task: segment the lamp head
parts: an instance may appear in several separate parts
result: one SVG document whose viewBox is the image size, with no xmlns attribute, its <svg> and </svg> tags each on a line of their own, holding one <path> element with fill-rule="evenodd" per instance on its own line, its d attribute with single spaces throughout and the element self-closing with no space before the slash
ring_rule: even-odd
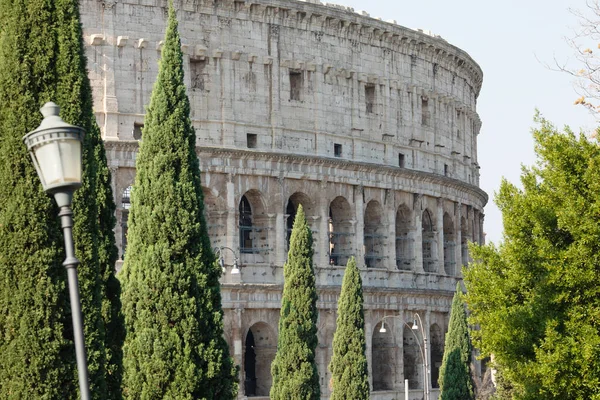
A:
<svg viewBox="0 0 600 400">
<path fill-rule="evenodd" d="M 238 262 L 237 257 L 234 261 L 232 271 L 231 269 L 231 274 L 240 274 L 240 270 L 238 266 Z"/>
<path fill-rule="evenodd" d="M 418 330 L 417 320 L 415 319 L 413 323 L 412 329 L 414 330 Z"/>
<path fill-rule="evenodd" d="M 381 333 L 385 333 L 388 331 L 385 328 L 384 322 L 382 322 L 382 325 L 379 331 Z"/>
<path fill-rule="evenodd" d="M 23 140 L 27 147 L 45 192 L 50 194 L 65 193 L 70 193 L 71 195 L 56 198 L 60 202 L 59 198 L 70 203 L 72 193 L 81 186 L 82 166 L 82 147 L 84 132 L 82 128 L 68 124 L 59 116 L 60 109 L 54 102 L 48 102 L 41 109 L 44 118 L 38 128 L 24 136 Z"/>
</svg>

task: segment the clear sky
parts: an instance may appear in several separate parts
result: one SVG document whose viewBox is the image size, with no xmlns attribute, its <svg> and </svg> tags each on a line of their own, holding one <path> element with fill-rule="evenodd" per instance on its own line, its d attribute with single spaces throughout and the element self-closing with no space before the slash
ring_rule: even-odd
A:
<svg viewBox="0 0 600 400">
<path fill-rule="evenodd" d="M 478 100 L 477 110 L 483 123 L 478 140 L 478 155 L 481 168 L 480 187 L 488 193 L 490 200 L 485 209 L 485 224 L 486 240 L 496 243 L 502 240 L 502 217 L 493 200 L 503 177 L 518 185 L 522 165 L 531 165 L 535 162 L 531 132 L 535 108 L 539 109 L 542 115 L 559 127 L 568 125 L 575 131 L 583 130 L 591 132 L 596 126 L 595 119 L 583 107 L 572 105 L 577 97 L 571 77 L 563 73 L 551 71 L 539 61 L 551 63 L 555 57 L 562 61 L 574 61 L 573 50 L 566 44 L 565 37 L 572 37 L 578 20 L 569 12 L 569 8 L 585 11 L 585 0 L 508 0 L 495 2 L 478 0 L 373 0 L 329 0 L 368 12 L 373 17 L 380 17 L 384 20 L 395 19 L 398 24 L 409 28 L 429 30 L 456 46 L 468 52 L 484 71 L 483 87 Z"/>
</svg>

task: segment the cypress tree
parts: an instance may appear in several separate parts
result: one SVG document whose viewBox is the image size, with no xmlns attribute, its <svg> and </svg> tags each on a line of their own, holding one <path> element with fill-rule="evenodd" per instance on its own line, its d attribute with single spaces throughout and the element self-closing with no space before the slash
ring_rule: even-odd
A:
<svg viewBox="0 0 600 400">
<path fill-rule="evenodd" d="M 237 392 L 236 371 L 223 336 L 223 324 L 219 280 L 221 270 L 211 249 L 204 217 L 199 164 L 195 151 L 195 134 L 189 115 L 190 107 L 184 83 L 183 61 L 178 26 L 172 2 L 170 2 L 167 27 L 158 76 L 147 111 L 142 141 L 136 163 L 136 179 L 132 193 L 128 237 L 128 246 L 122 271 L 122 301 L 126 327 L 126 335 L 123 353 L 124 370 L 123 379 L 123 393 L 125 397 L 137 399 L 232 399 Z"/>
<path fill-rule="evenodd" d="M 21 138 L 26 133 L 36 128 L 41 121 L 40 106 L 53 98 L 55 80 L 56 38 L 54 34 L 53 3 L 31 0 L 12 1 L 2 0 L 0 4 L 0 338 L 0 398 L 10 399 L 29 398 L 46 398 L 51 399 L 72 398 L 74 394 L 74 350 L 71 343 L 65 338 L 65 325 L 68 302 L 65 289 L 66 273 L 61 264 L 63 256 L 60 229 L 54 200 L 45 194 Z"/>
<path fill-rule="evenodd" d="M 333 341 L 333 356 L 329 367 L 332 375 L 333 391 L 330 400 L 369 400 L 369 384 L 367 359 L 365 354 L 366 344 L 364 324 L 362 281 L 353 256 L 347 263 L 338 304 L 338 314 L 336 322 L 336 329 Z"/>
<path fill-rule="evenodd" d="M 81 262 L 78 270 L 90 384 L 93 399 L 120 398 L 121 363 L 120 351 L 124 337 L 123 319 L 120 314 L 119 285 L 113 272 L 117 257 L 113 230 L 115 225 L 114 204 L 107 161 L 99 129 L 94 116 L 90 83 L 86 71 L 86 61 L 82 40 L 82 31 L 79 19 L 79 8 L 77 0 L 56 0 L 56 12 L 58 45 L 57 72 L 57 102 L 62 105 L 61 114 L 66 121 L 84 128 L 86 132 L 83 147 L 83 174 L 82 187 L 75 192 L 73 204 L 74 216 L 73 232 L 77 256 Z"/>
<path fill-rule="evenodd" d="M 450 318 L 449 329 L 446 335 L 444 354 L 438 382 L 440 389 L 440 400 L 466 400 L 475 399 L 472 379 L 470 374 L 471 352 L 472 351 L 468 328 L 466 312 L 461 296 L 462 292 L 459 282 L 456 288 L 456 292 L 453 299 Z"/>
<path fill-rule="evenodd" d="M 317 296 L 313 266 L 312 234 L 306 220 L 301 204 L 298 208 L 292 231 L 288 259 L 284 266 L 284 284 L 279 324 L 279 335 L 276 355 L 271 368 L 273 379 L 273 384 L 269 398 L 276 400 L 303 399 L 312 400 L 320 399 L 320 391 L 318 371 L 315 361 L 315 350 L 318 343 L 316 322 L 318 317 L 316 304 Z"/>
<path fill-rule="evenodd" d="M 39 106 L 52 99 L 62 106 L 61 115 L 66 122 L 84 127 L 87 133 L 83 148 L 83 182 L 74 199 L 74 234 L 77 256 L 82 262 L 78 272 L 80 285 L 92 397 L 97 398 L 119 398 L 106 385 L 105 322 L 100 312 L 103 292 L 114 290 L 114 260 L 102 255 L 115 243 L 112 231 L 115 219 L 104 219 L 104 232 L 99 231 L 100 209 L 114 208 L 104 150 L 92 110 L 91 91 L 86 71 L 77 1 L 1 0 L 0 5 L 0 283 L 0 352 L 0 398 L 72 398 L 76 396 L 77 384 L 65 271 L 61 264 L 64 257 L 62 239 L 54 200 L 44 193 L 20 137 L 38 126 L 41 120 Z M 118 302 L 110 301 L 110 307 L 118 314 Z M 103 260 L 102 271 L 99 262 Z"/>
</svg>

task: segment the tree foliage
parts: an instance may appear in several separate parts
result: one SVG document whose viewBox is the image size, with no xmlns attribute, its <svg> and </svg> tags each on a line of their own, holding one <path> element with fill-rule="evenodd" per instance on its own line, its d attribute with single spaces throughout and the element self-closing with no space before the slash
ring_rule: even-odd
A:
<svg viewBox="0 0 600 400">
<path fill-rule="evenodd" d="M 472 248 L 475 261 L 465 272 L 468 305 L 472 313 L 472 323 L 481 326 L 473 335 L 483 355 L 492 355 L 514 399 L 600 399 L 600 285 L 600 180 L 600 150 L 598 144 L 570 131 L 559 132 L 549 123 L 542 119 L 534 132 L 535 146 L 538 160 L 535 166 L 523 169 L 520 189 L 504 180 L 495 200 L 504 215 L 504 242 L 498 247 L 491 245 Z"/>
<path fill-rule="evenodd" d="M 119 398 L 119 357 L 107 359 L 106 346 L 121 347 L 117 335 L 107 340 L 105 324 L 110 323 L 118 332 L 118 285 L 113 274 L 114 260 L 108 253 L 115 248 L 113 234 L 114 218 L 104 218 L 101 210 L 114 209 L 105 154 L 92 109 L 91 91 L 86 71 L 77 1 L 1 0 L 0 5 L 0 280 L 0 354 L 0 398 L 74 398 L 77 390 L 71 323 L 66 287 L 66 274 L 61 264 L 64 254 L 61 233 L 54 201 L 44 193 L 21 139 L 24 134 L 36 128 L 42 120 L 38 109 L 47 101 L 55 101 L 62 107 L 61 115 L 66 122 L 84 127 L 86 131 L 83 153 L 83 185 L 74 198 L 74 235 L 77 257 L 83 262 L 78 269 L 87 348 L 91 393 L 94 398 Z M 103 302 L 110 311 L 110 319 L 100 312 Z M 110 299 L 104 297 L 105 293 L 117 294 Z M 107 386 L 107 381 L 112 379 L 115 383 Z"/>
<path fill-rule="evenodd" d="M 269 398 L 276 400 L 302 399 L 311 400 L 320 399 L 320 391 L 318 371 L 315 360 L 315 351 L 318 343 L 316 322 L 318 317 L 318 313 L 316 305 L 317 297 L 313 264 L 312 233 L 307 223 L 303 209 L 300 204 L 297 211 L 292 231 L 288 259 L 284 266 L 284 285 L 279 325 L 279 334 L 276 356 L 271 367 L 273 382 Z"/>
<path fill-rule="evenodd" d="M 458 282 L 452 305 L 449 326 L 445 341 L 444 354 L 439 376 L 440 400 L 465 400 L 474 399 L 474 387 L 470 372 L 471 358 L 472 349 L 470 340 L 466 313 L 461 294 L 463 293 Z"/>
<path fill-rule="evenodd" d="M 333 392 L 331 396 L 331 400 L 356 400 L 369 399 L 369 383 L 367 359 L 365 354 L 366 348 L 363 302 L 362 281 L 353 256 L 347 263 L 338 304 L 338 314 L 336 322 L 336 329 L 333 340 L 333 356 L 329 367 L 332 375 Z"/>
<path fill-rule="evenodd" d="M 136 181 L 132 192 L 127 249 L 122 274 L 123 289 L 122 298 L 127 331 L 124 348 L 124 397 L 138 399 L 232 399 L 237 392 L 236 372 L 224 338 L 219 279 L 221 271 L 211 250 L 204 216 L 199 164 L 195 151 L 195 133 L 189 116 L 190 108 L 184 81 L 181 45 L 174 8 L 170 1 L 167 29 L 158 76 L 147 112 L 140 150 L 136 162 Z"/>
</svg>

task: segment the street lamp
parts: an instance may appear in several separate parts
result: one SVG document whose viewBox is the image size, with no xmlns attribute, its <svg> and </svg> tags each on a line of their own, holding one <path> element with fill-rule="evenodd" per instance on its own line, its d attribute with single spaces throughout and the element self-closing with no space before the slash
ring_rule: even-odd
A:
<svg viewBox="0 0 600 400">
<path fill-rule="evenodd" d="M 423 329 L 423 325 L 419 314 L 415 312 L 414 316 L 415 316 L 412 326 L 402 319 L 401 319 L 404 324 L 411 329 L 411 333 L 413 333 L 419 347 L 423 362 L 424 374 L 424 400 L 430 400 L 429 379 L 429 373 L 428 356 L 427 338 Z M 381 333 L 386 333 L 387 331 L 385 328 L 385 318 L 401 318 L 398 316 L 384 316 L 382 320 L 382 325 L 379 331 Z M 414 331 L 419 330 L 420 327 L 423 340 L 424 346 L 422 347 Z M 420 322 L 417 325 L 417 319 Z"/>
<path fill-rule="evenodd" d="M 224 261 L 223 250 L 230 250 L 234 257 L 234 261 L 233 266 L 231 272 L 231 274 L 240 274 L 240 270 L 238 266 L 238 258 L 234 250 L 228 247 L 224 246 L 218 246 L 220 247 L 215 247 L 213 251 L 218 257 L 219 263 L 224 273 L 225 271 L 226 273 L 225 263 Z"/>
<path fill-rule="evenodd" d="M 66 258 L 63 264 L 67 271 L 75 345 L 81 396 L 83 400 L 89 400 L 89 390 L 87 366 L 77 272 L 79 261 L 75 256 L 72 232 L 73 223 L 72 216 L 73 212 L 71 208 L 73 192 L 81 186 L 82 162 L 82 145 L 84 132 L 82 128 L 65 123 L 59 116 L 59 107 L 54 103 L 48 102 L 40 109 L 44 118 L 38 128 L 24 136 L 23 140 L 27 147 L 45 192 L 54 196 L 60 210 L 59 215 L 64 236 Z"/>
</svg>

